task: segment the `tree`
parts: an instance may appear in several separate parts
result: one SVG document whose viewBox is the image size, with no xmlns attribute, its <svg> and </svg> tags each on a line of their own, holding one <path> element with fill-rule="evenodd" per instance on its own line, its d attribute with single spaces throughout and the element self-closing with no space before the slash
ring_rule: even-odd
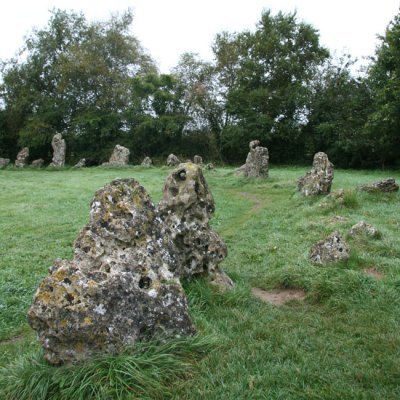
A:
<svg viewBox="0 0 400 400">
<path fill-rule="evenodd" d="M 133 14 L 129 11 L 119 16 L 112 16 L 109 21 L 89 23 L 82 14 L 70 13 L 59 10 L 54 10 L 47 26 L 43 29 L 34 31 L 26 41 L 21 60 L 8 61 L 3 68 L 2 96 L 5 104 L 5 112 L 14 116 L 15 124 L 12 128 L 16 131 L 21 145 L 28 145 L 36 152 L 46 158 L 53 133 L 60 132 L 67 138 L 69 149 L 77 154 L 99 158 L 105 157 L 112 145 L 118 140 L 123 139 L 127 130 L 124 111 L 131 96 L 129 92 L 131 78 L 142 72 L 156 71 L 152 61 L 142 50 L 138 41 L 129 32 Z"/>
<path fill-rule="evenodd" d="M 264 11 L 254 33 L 247 31 L 235 34 L 220 34 L 213 46 L 221 83 L 226 89 L 226 109 L 232 122 L 226 129 L 228 135 L 222 138 L 225 151 L 230 148 L 235 135 L 240 138 L 242 151 L 238 154 L 242 160 L 249 140 L 259 138 L 265 145 L 274 147 L 273 158 L 277 161 L 288 161 L 297 150 L 301 132 L 301 128 L 306 121 L 305 114 L 309 93 L 309 84 L 316 72 L 317 68 L 329 55 L 327 50 L 319 45 L 319 37 L 317 32 L 312 26 L 298 21 L 295 13 L 286 15 L 282 13 L 272 16 L 270 11 Z M 229 159 L 236 155 L 227 153 Z"/>
<path fill-rule="evenodd" d="M 366 134 L 365 139 L 369 148 L 370 152 L 371 161 L 378 163 L 384 168 L 386 164 L 393 164 L 397 162 L 400 156 L 400 13 L 390 23 L 387 28 L 384 36 L 379 37 L 381 42 L 376 51 L 375 58 L 372 63 L 369 70 L 369 78 L 374 97 L 374 107 L 375 111 L 369 116 L 366 126 Z"/>
</svg>

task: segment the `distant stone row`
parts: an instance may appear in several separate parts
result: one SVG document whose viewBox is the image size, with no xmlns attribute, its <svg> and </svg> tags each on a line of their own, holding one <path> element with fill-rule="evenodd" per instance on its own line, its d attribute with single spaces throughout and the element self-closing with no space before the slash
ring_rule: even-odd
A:
<svg viewBox="0 0 400 400">
<path fill-rule="evenodd" d="M 66 145 L 65 141 L 60 133 L 54 135 L 52 140 L 53 156 L 52 161 L 49 166 L 52 167 L 62 167 L 65 165 Z M 128 165 L 129 161 L 130 150 L 123 146 L 117 144 L 114 149 L 108 162 L 101 164 L 104 166 L 124 166 Z M 28 165 L 29 155 L 29 147 L 24 147 L 17 155 L 15 162 L 15 167 L 22 168 Z M 170 154 L 166 161 L 167 166 L 177 166 L 182 162 L 174 154 Z M 45 164 L 43 159 L 35 159 L 30 165 L 33 167 L 41 167 Z M 10 164 L 10 159 L 4 158 L 0 158 L 0 170 Z M 152 159 L 149 157 L 145 157 L 141 164 L 143 166 L 149 166 L 153 165 Z M 203 160 L 201 156 L 195 155 L 193 159 L 194 164 L 203 165 Z M 81 168 L 86 167 L 86 159 L 82 158 L 74 167 L 77 168 Z M 207 164 L 207 169 L 213 169 L 215 165 L 211 164 Z"/>
</svg>

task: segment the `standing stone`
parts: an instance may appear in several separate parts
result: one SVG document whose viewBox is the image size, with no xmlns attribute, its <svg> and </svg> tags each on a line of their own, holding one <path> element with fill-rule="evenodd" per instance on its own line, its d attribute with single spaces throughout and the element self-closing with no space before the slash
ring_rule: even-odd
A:
<svg viewBox="0 0 400 400">
<path fill-rule="evenodd" d="M 322 265 L 348 259 L 350 256 L 350 250 L 347 244 L 344 240 L 340 233 L 336 231 L 327 238 L 315 244 L 311 249 L 310 254 L 310 258 L 313 263 Z"/>
<path fill-rule="evenodd" d="M 201 156 L 197 155 L 195 155 L 193 159 L 193 162 L 198 165 L 201 165 L 203 162 L 203 160 Z"/>
<path fill-rule="evenodd" d="M 206 169 L 209 170 L 213 170 L 215 169 L 215 165 L 213 163 L 209 163 L 206 165 Z"/>
<path fill-rule="evenodd" d="M 0 169 L 4 168 L 10 163 L 10 159 L 2 158 L 0 158 Z"/>
<path fill-rule="evenodd" d="M 157 213 L 163 224 L 163 236 L 171 240 L 174 245 L 174 253 L 177 260 L 175 272 L 178 276 L 186 278 L 202 274 L 209 275 L 211 280 L 216 283 L 225 282 L 224 286 L 233 287 L 233 282 L 220 270 L 218 266 L 227 255 L 227 249 L 225 244 L 216 232 L 210 228 L 209 221 L 215 208 L 214 200 L 203 175 L 200 166 L 192 163 L 179 164 L 179 167 L 168 176 L 164 185 L 163 196 L 157 208 Z"/>
<path fill-rule="evenodd" d="M 86 167 L 86 160 L 87 159 L 83 158 L 81 159 L 75 164 L 74 168 L 82 168 Z"/>
<path fill-rule="evenodd" d="M 167 166 L 175 166 L 179 165 L 180 161 L 174 154 L 170 154 L 168 157 L 166 162 Z"/>
<path fill-rule="evenodd" d="M 129 160 L 130 150 L 127 148 L 117 144 L 115 147 L 109 160 L 109 162 L 105 163 L 101 164 L 103 165 L 108 166 L 123 166 L 128 165 Z"/>
<path fill-rule="evenodd" d="M 334 175 L 333 164 L 329 160 L 327 155 L 323 152 L 319 152 L 314 155 L 314 157 L 312 169 L 303 176 L 298 179 L 298 189 L 302 194 L 306 196 L 310 196 L 322 194 L 328 194 L 330 191 Z"/>
<path fill-rule="evenodd" d="M 163 232 L 162 221 L 156 217 L 156 210 L 148 194 L 135 179 L 117 179 L 96 192 L 91 205 L 90 222 L 80 232 L 74 244 L 74 257 L 72 261 L 56 260 L 37 290 L 28 314 L 29 323 L 38 334 L 44 349 L 45 358 L 53 364 L 83 360 L 98 352 L 115 353 L 143 338 L 150 338 L 158 334 L 164 336 L 190 335 L 196 332 L 189 315 L 186 298 L 176 272 L 180 270 L 174 258 L 173 246 Z"/>
<path fill-rule="evenodd" d="M 148 166 L 146 167 L 152 166 L 153 162 L 152 164 L 152 161 L 150 157 L 145 157 L 142 162 L 141 165 L 144 166 Z"/>
<path fill-rule="evenodd" d="M 52 140 L 53 156 L 52 161 L 49 166 L 52 167 L 63 167 L 65 164 L 66 145 L 65 141 L 62 137 L 61 133 L 56 133 L 58 134 L 54 135 Z"/>
<path fill-rule="evenodd" d="M 28 147 L 24 147 L 17 155 L 17 157 L 15 161 L 15 166 L 19 168 L 24 168 L 27 163 L 29 156 L 29 149 Z"/>
<path fill-rule="evenodd" d="M 384 192 L 394 192 L 399 190 L 399 186 L 395 181 L 395 179 L 391 178 L 387 179 L 360 186 L 359 190 L 371 193 Z"/>
<path fill-rule="evenodd" d="M 33 160 L 31 164 L 32 167 L 36 167 L 39 168 L 43 166 L 44 164 L 44 160 L 42 159 L 35 159 L 37 160 Z"/>
<path fill-rule="evenodd" d="M 350 230 L 350 235 L 354 237 L 359 236 L 366 236 L 374 238 L 376 238 L 380 236 L 380 232 L 372 225 L 363 221 L 359 221 L 359 222 L 352 226 Z"/>
<path fill-rule="evenodd" d="M 249 143 L 249 152 L 246 159 L 246 163 L 236 170 L 235 173 L 236 176 L 255 177 L 266 178 L 268 177 L 269 163 L 269 156 L 268 149 L 264 147 L 259 146 L 261 141 L 255 140 Z"/>
</svg>

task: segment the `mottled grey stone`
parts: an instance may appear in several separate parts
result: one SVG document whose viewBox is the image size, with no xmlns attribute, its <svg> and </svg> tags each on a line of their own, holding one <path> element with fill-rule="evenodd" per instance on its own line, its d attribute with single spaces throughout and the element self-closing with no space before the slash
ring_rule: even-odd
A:
<svg viewBox="0 0 400 400">
<path fill-rule="evenodd" d="M 170 154 L 167 158 L 166 164 L 168 165 L 166 166 L 175 166 L 179 165 L 180 162 L 178 158 L 174 154 Z"/>
<path fill-rule="evenodd" d="M 206 165 L 206 169 L 209 170 L 213 170 L 215 169 L 215 165 L 212 163 L 207 163 Z"/>
<path fill-rule="evenodd" d="M 164 236 L 173 243 L 175 248 L 174 253 L 177 260 L 175 272 L 181 277 L 186 278 L 202 274 L 208 275 L 213 280 L 221 282 L 225 279 L 215 279 L 219 275 L 226 275 L 220 270 L 219 265 L 227 255 L 227 249 L 225 244 L 216 232 L 211 229 L 209 221 L 215 208 L 214 200 L 206 182 L 200 166 L 192 163 L 183 163 L 167 177 L 164 187 L 163 196 L 157 208 L 157 213 L 163 224 L 162 232 Z M 228 276 L 224 281 L 229 282 L 229 287 L 234 285 Z"/>
<path fill-rule="evenodd" d="M 86 167 L 86 160 L 87 159 L 83 158 L 81 159 L 75 164 L 74 168 L 82 168 Z"/>
<path fill-rule="evenodd" d="M 24 147 L 17 155 L 17 157 L 15 161 L 15 166 L 19 168 L 21 168 L 25 167 L 28 161 L 29 155 L 29 149 L 28 147 Z"/>
<path fill-rule="evenodd" d="M 373 193 L 376 192 L 394 192 L 399 190 L 399 186 L 395 181 L 395 179 L 391 178 L 387 178 L 389 179 L 382 180 L 368 184 L 363 185 L 358 188 L 362 191 Z"/>
<path fill-rule="evenodd" d="M 56 133 L 58 134 L 54 135 L 52 140 L 53 156 L 52 161 L 49 166 L 52 167 L 62 167 L 65 165 L 66 143 L 61 134 L 62 133 Z"/>
<path fill-rule="evenodd" d="M 312 169 L 303 176 L 298 179 L 298 189 L 302 194 L 306 196 L 310 196 L 322 194 L 327 194 L 330 192 L 332 183 L 334 177 L 334 173 L 333 164 L 329 160 L 327 155 L 323 152 L 319 152 L 314 155 L 314 157 Z"/>
<path fill-rule="evenodd" d="M 0 169 L 4 168 L 10 163 L 10 159 L 2 158 L 0 158 Z"/>
<path fill-rule="evenodd" d="M 344 240 L 340 233 L 336 231 L 327 238 L 320 241 L 311 248 L 310 254 L 310 258 L 313 263 L 322 265 L 348 259 L 350 256 L 350 250 L 347 244 Z"/>
<path fill-rule="evenodd" d="M 123 166 L 128 165 L 129 160 L 130 150 L 127 148 L 117 144 L 114 149 L 110 158 L 108 162 L 102 164 L 102 165 L 107 166 Z"/>
<path fill-rule="evenodd" d="M 151 158 L 147 156 L 147 157 L 144 158 L 141 164 L 142 166 L 146 166 L 148 167 L 153 165 L 152 159 Z"/>
<path fill-rule="evenodd" d="M 35 159 L 37 160 L 33 160 L 31 164 L 32 167 L 37 167 L 39 168 L 43 166 L 44 164 L 44 160 L 42 159 Z"/>
<path fill-rule="evenodd" d="M 162 221 L 156 217 L 156 211 L 147 192 L 135 179 L 117 179 L 96 192 L 91 205 L 90 222 L 80 232 L 74 244 L 74 257 L 72 261 L 57 260 L 49 270 L 49 274 L 39 286 L 28 314 L 29 323 L 37 332 L 44 349 L 45 357 L 53 365 L 85 359 L 97 352 L 115 353 L 141 339 L 160 335 L 165 336 L 192 335 L 195 329 L 188 313 L 187 301 L 177 274 L 178 268 L 174 258 L 173 245 L 163 231 Z"/>
<path fill-rule="evenodd" d="M 378 230 L 372 225 L 363 221 L 359 221 L 359 222 L 352 226 L 350 230 L 350 235 L 354 237 L 359 236 L 366 236 L 375 238 L 380 236 L 380 234 Z"/>
<path fill-rule="evenodd" d="M 203 160 L 201 156 L 197 155 L 196 154 L 193 158 L 193 162 L 198 165 L 201 165 L 203 162 Z"/>
<path fill-rule="evenodd" d="M 249 143 L 249 152 L 246 159 L 246 163 L 239 168 L 235 170 L 234 174 L 237 176 L 253 177 L 262 178 L 267 178 L 269 171 L 269 156 L 268 149 L 260 146 L 260 141 L 254 140 Z"/>
</svg>

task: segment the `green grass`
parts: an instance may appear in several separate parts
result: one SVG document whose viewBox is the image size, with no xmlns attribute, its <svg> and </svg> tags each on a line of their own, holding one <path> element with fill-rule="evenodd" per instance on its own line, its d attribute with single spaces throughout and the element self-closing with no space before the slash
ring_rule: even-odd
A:
<svg viewBox="0 0 400 400">
<path fill-rule="evenodd" d="M 134 177 L 148 190 L 156 203 L 160 198 L 164 180 L 170 169 L 133 167 L 120 169 L 95 168 L 78 170 L 47 171 L 6 169 L 0 172 L 0 256 L 0 398 L 8 399 L 104 399 L 167 398 L 182 399 L 400 399 L 400 236 L 399 194 L 367 194 L 355 190 L 361 184 L 387 177 L 400 178 L 399 172 L 336 170 L 333 189 L 345 188 L 345 203 L 329 202 L 328 206 L 320 206 L 324 198 L 303 198 L 296 191 L 296 180 L 307 169 L 297 167 L 271 168 L 270 179 L 263 181 L 233 177 L 230 167 L 204 172 L 216 202 L 216 212 L 211 224 L 227 243 L 229 253 L 221 267 L 235 280 L 236 288 L 233 292 L 220 293 L 201 279 L 183 284 L 188 296 L 191 314 L 198 328 L 196 338 L 180 341 L 179 346 L 150 343 L 151 351 L 173 361 L 176 375 L 168 375 L 170 364 L 157 363 L 141 346 L 120 356 L 101 358 L 78 366 L 57 368 L 48 366 L 41 360 L 38 344 L 26 321 L 26 313 L 36 288 L 55 258 L 72 258 L 72 242 L 88 218 L 89 204 L 95 190 L 116 177 Z M 313 266 L 307 258 L 311 245 L 337 229 L 347 238 L 352 254 L 348 261 L 327 266 Z M 302 288 L 307 293 L 305 302 L 294 301 L 280 307 L 263 303 L 251 296 L 251 288 Z M 347 237 L 351 226 L 362 219 L 379 229 L 382 237 L 375 239 Z M 364 273 L 364 268 L 373 268 L 384 275 L 380 281 Z M 116 369 L 122 373 L 116 378 L 105 378 Z M 204 351 L 200 354 L 193 342 L 203 343 Z M 23 397 L 20 390 L 25 390 L 32 397 Z M 135 387 L 135 379 L 143 383 L 141 387 Z M 149 367 L 131 369 L 133 364 Z M 43 398 L 36 394 L 47 391 Z"/>
</svg>

